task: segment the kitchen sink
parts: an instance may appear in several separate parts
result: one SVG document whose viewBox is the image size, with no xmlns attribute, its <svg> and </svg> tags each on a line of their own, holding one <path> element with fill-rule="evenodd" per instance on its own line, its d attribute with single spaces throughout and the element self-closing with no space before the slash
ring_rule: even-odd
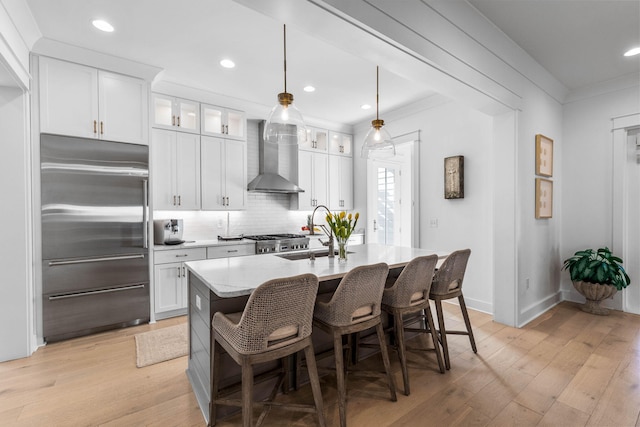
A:
<svg viewBox="0 0 640 427">
<path fill-rule="evenodd" d="M 317 250 L 300 252 L 294 252 L 279 254 L 276 256 L 289 260 L 296 260 L 309 259 L 312 253 L 316 258 L 323 257 L 328 257 L 329 253 L 328 249 Z M 335 256 L 339 255 L 336 249 L 334 252 Z M 353 253 L 348 251 L 347 253 Z"/>
</svg>

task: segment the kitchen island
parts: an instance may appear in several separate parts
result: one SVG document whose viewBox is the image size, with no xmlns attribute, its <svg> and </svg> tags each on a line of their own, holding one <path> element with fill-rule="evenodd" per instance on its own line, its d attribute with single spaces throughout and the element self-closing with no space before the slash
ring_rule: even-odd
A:
<svg viewBox="0 0 640 427">
<path fill-rule="evenodd" d="M 443 260 L 448 254 L 431 250 L 389 246 L 374 244 L 350 246 L 347 263 L 339 263 L 338 258 L 318 257 L 313 261 L 306 258 L 294 260 L 284 258 L 287 254 L 258 255 L 187 262 L 188 274 L 190 347 L 187 374 L 205 419 L 209 422 L 209 410 L 211 375 L 211 351 L 212 347 L 211 322 L 213 316 L 218 310 L 225 313 L 242 311 L 251 292 L 261 284 L 268 280 L 308 273 L 318 276 L 320 283 L 319 293 L 332 292 L 345 274 L 355 267 L 385 262 L 390 266 L 390 275 L 398 275 L 404 266 L 415 257 L 436 254 Z M 221 361 L 222 376 L 221 387 L 240 386 L 240 370 L 231 359 Z M 257 377 L 276 367 L 276 363 L 264 365 L 263 369 L 256 369 L 255 373 Z M 255 388 L 256 393 L 261 393 L 261 387 L 257 384 Z M 218 412 L 221 416 L 225 414 L 224 410 Z M 269 389 L 265 384 L 264 393 Z"/>
</svg>

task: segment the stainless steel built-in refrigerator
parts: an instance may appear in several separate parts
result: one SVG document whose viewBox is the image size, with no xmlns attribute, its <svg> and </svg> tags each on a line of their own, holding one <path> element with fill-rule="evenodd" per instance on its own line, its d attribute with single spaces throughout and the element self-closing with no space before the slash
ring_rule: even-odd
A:
<svg viewBox="0 0 640 427">
<path fill-rule="evenodd" d="M 47 342 L 60 340 L 108 329 L 148 322 L 150 314 L 149 294 L 148 219 L 148 146 L 44 134 L 41 137 L 41 168 L 43 315 L 43 336 Z"/>
</svg>

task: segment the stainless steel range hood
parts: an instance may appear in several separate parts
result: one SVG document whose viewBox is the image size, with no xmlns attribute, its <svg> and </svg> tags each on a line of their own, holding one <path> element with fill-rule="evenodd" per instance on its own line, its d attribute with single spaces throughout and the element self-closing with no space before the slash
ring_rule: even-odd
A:
<svg viewBox="0 0 640 427">
<path fill-rule="evenodd" d="M 297 145 L 284 146 L 285 152 L 280 152 L 280 148 L 278 144 L 266 143 L 263 138 L 263 133 L 265 122 L 261 121 L 259 125 L 259 174 L 248 184 L 247 189 L 250 192 L 277 193 L 291 194 L 305 192 L 298 185 L 282 176 L 280 171 L 288 172 L 290 177 L 297 179 Z"/>
</svg>

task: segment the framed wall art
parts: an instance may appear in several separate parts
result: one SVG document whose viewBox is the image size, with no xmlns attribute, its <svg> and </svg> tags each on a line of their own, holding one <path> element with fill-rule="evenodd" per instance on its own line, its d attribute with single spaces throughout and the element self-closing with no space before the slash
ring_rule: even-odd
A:
<svg viewBox="0 0 640 427">
<path fill-rule="evenodd" d="M 535 139 L 536 141 L 536 175 L 551 177 L 553 174 L 553 140 L 541 134 L 537 134 Z"/>
<path fill-rule="evenodd" d="M 541 178 L 535 178 L 535 218 L 539 219 L 552 218 L 553 191 L 553 181 Z"/>
<path fill-rule="evenodd" d="M 444 158 L 444 195 L 445 199 L 455 199 L 464 198 L 464 156 L 455 156 L 451 157 Z"/>
</svg>

